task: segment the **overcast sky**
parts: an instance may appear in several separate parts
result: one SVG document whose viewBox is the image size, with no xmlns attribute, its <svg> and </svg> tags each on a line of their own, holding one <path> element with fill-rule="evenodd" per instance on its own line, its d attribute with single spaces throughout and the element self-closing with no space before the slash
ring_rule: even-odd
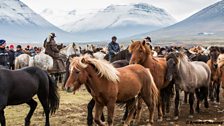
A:
<svg viewBox="0 0 224 126">
<path fill-rule="evenodd" d="M 38 13 L 47 8 L 53 9 L 66 10 L 77 10 L 77 14 L 82 14 L 91 12 L 95 12 L 99 9 L 102 9 L 112 4 L 117 4 L 121 5 L 133 3 L 137 3 L 142 2 L 151 4 L 157 7 L 163 8 L 164 9 L 169 13 L 176 19 L 179 21 L 184 19 L 188 17 L 194 13 L 210 5 L 219 1 L 221 0 L 20 0 L 23 2 L 33 9 L 35 11 Z"/>
</svg>

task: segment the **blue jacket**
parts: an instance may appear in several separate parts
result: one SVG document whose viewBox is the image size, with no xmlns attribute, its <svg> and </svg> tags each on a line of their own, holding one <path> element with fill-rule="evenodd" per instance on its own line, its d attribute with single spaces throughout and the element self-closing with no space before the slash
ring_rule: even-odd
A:
<svg viewBox="0 0 224 126">
<path fill-rule="evenodd" d="M 17 50 L 15 53 L 15 57 L 17 57 L 22 54 L 23 54 L 25 53 L 21 50 Z"/>
<path fill-rule="evenodd" d="M 111 41 L 108 45 L 109 56 L 110 55 L 116 55 L 114 54 L 120 51 L 120 47 L 118 43 L 112 42 Z"/>
</svg>

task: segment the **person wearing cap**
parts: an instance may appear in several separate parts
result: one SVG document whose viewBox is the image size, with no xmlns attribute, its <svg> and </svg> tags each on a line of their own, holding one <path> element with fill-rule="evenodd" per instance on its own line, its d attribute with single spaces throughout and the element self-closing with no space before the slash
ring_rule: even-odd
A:
<svg viewBox="0 0 224 126">
<path fill-rule="evenodd" d="M 53 64 L 53 68 L 48 72 L 53 73 L 61 73 L 65 72 L 65 66 L 63 61 L 59 56 L 59 48 L 58 50 L 57 45 L 55 39 L 56 36 L 55 33 L 50 33 L 48 37 L 48 38 L 45 39 L 44 44 L 45 50 L 45 54 L 47 54 L 53 58 L 54 63 Z"/>
<path fill-rule="evenodd" d="M 6 47 L 6 41 L 4 40 L 0 40 L 0 65 L 4 66 L 5 68 L 9 68 L 9 53 L 7 51 L 5 45 Z"/>
<path fill-rule="evenodd" d="M 17 45 L 15 55 L 15 57 L 17 57 L 22 54 L 24 54 L 23 49 L 22 51 L 22 46 L 21 45 Z"/>
<path fill-rule="evenodd" d="M 112 40 L 108 45 L 109 59 L 110 63 L 111 61 L 111 59 L 120 51 L 120 47 L 118 43 L 115 41 L 117 41 L 117 37 L 115 35 L 114 37 L 113 35 Z"/>
<path fill-rule="evenodd" d="M 9 48 L 9 52 L 8 50 L 9 56 L 9 69 L 14 70 L 15 68 L 15 56 L 14 45 L 10 45 Z"/>
</svg>

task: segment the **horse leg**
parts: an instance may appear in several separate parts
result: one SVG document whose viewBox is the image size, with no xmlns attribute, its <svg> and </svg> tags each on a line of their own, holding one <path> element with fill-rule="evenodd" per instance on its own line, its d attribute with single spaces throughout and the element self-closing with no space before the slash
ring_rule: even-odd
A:
<svg viewBox="0 0 224 126">
<path fill-rule="evenodd" d="M 0 122 L 1 126 L 6 126 L 5 115 L 4 114 L 4 110 L 7 104 L 7 101 L 5 97 L 1 96 L 3 94 L 0 94 Z"/>
<path fill-rule="evenodd" d="M 30 120 L 36 108 L 37 104 L 38 103 L 34 100 L 32 99 L 30 100 L 26 103 L 30 106 L 30 110 L 28 114 L 25 119 L 25 126 L 29 126 L 30 124 Z"/>
<path fill-rule="evenodd" d="M 127 114 L 128 114 L 123 126 L 129 126 L 134 116 L 134 114 L 136 110 L 135 102 L 137 101 L 133 101 L 132 103 L 127 103 L 126 106 Z"/>
<path fill-rule="evenodd" d="M 194 93 L 189 93 L 189 99 L 190 109 L 190 113 L 189 118 L 193 118 L 194 111 L 193 107 L 194 101 Z"/>
<path fill-rule="evenodd" d="M 209 97 L 212 102 L 214 101 L 214 82 L 212 81 L 210 82 L 209 91 Z"/>
<path fill-rule="evenodd" d="M 150 100 L 149 96 L 151 95 L 145 95 L 146 96 L 143 95 L 142 97 L 144 101 L 148 108 L 149 112 L 149 124 L 147 125 L 152 125 L 154 121 L 154 109 L 156 105 L 157 104 L 153 101 L 150 101 Z M 150 94 L 152 95 L 154 94 Z"/>
<path fill-rule="evenodd" d="M 205 108 L 209 108 L 208 97 L 208 87 L 202 87 L 202 90 L 204 102 L 204 106 Z"/>
<path fill-rule="evenodd" d="M 50 108 L 49 110 L 49 106 L 46 96 L 47 95 L 41 94 L 38 93 L 38 97 L 41 103 L 44 110 L 45 115 L 46 119 L 45 122 L 45 126 L 50 126 L 49 118 Z"/>
<path fill-rule="evenodd" d="M 97 102 L 95 104 L 95 112 L 96 110 L 95 115 L 95 119 L 94 119 L 96 124 L 98 124 L 100 126 L 105 126 L 105 125 L 100 119 L 100 117 L 102 114 L 104 106 L 100 104 Z"/>
<path fill-rule="evenodd" d="M 199 113 L 200 112 L 200 108 L 199 107 L 201 98 L 200 95 L 201 95 L 199 91 L 199 89 L 195 89 L 196 97 L 197 97 L 197 101 L 196 112 Z"/>
<path fill-rule="evenodd" d="M 108 121 L 107 119 L 108 122 L 108 126 L 113 126 L 114 116 L 115 105 L 116 101 L 113 102 L 112 100 L 112 102 L 108 103 L 107 107 L 108 113 Z"/>
<path fill-rule="evenodd" d="M 162 98 L 161 93 L 158 101 L 158 122 L 159 122 L 163 121 L 163 117 L 162 106 L 162 100 L 161 96 Z"/>
<path fill-rule="evenodd" d="M 220 101 L 219 97 L 220 89 L 220 85 L 219 80 L 217 84 L 216 82 L 216 89 L 215 87 L 216 91 L 216 100 L 218 104 Z"/>
<path fill-rule="evenodd" d="M 136 124 L 139 124 L 142 111 L 142 103 L 144 102 L 142 98 L 141 97 L 138 101 L 137 107 L 136 118 Z"/>
<path fill-rule="evenodd" d="M 127 119 L 128 115 L 128 108 L 127 103 L 125 107 L 125 112 L 122 119 L 124 121 Z"/>
<path fill-rule="evenodd" d="M 59 83 L 62 83 L 62 73 L 60 73 L 59 76 Z"/>
<path fill-rule="evenodd" d="M 184 103 L 187 104 L 187 101 L 188 93 L 184 91 Z"/>
<path fill-rule="evenodd" d="M 93 124 L 93 114 L 92 114 L 94 106 L 95 106 L 95 102 L 92 98 L 91 101 L 88 103 L 87 108 L 88 112 L 87 117 L 87 122 L 88 126 L 92 126 Z"/>
<path fill-rule="evenodd" d="M 180 96 L 179 89 L 176 89 L 176 93 L 175 102 L 175 107 L 174 116 L 174 120 L 178 120 L 179 116 L 178 118 L 179 114 L 179 102 Z"/>
</svg>

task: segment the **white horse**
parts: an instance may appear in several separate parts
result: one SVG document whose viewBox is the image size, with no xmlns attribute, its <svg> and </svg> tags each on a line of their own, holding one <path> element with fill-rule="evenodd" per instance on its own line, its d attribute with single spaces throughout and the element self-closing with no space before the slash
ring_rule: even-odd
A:
<svg viewBox="0 0 224 126">
<path fill-rule="evenodd" d="M 35 66 L 40 68 L 44 70 L 51 70 L 53 67 L 53 59 L 52 57 L 48 55 L 43 53 L 40 53 L 34 56 L 35 57 L 30 58 L 29 66 Z"/>
<path fill-rule="evenodd" d="M 93 53 L 94 58 L 101 60 L 103 60 L 106 55 L 105 53 L 101 52 L 95 52 L 97 53 Z"/>
<path fill-rule="evenodd" d="M 27 54 L 23 54 L 19 55 L 19 56 L 15 58 L 15 69 L 18 69 L 29 66 L 29 61 L 30 63 L 31 56 L 30 56 Z"/>
<path fill-rule="evenodd" d="M 64 48 L 63 47 L 60 51 L 60 54 L 65 55 L 66 55 L 67 59 L 70 55 L 77 54 L 75 55 L 80 55 L 80 48 L 74 43 L 72 44 L 70 44 Z"/>
<path fill-rule="evenodd" d="M 31 66 L 35 66 L 40 68 L 44 70 L 49 70 L 53 68 L 53 59 L 52 57 L 48 55 L 43 53 L 38 53 L 40 54 L 37 54 L 33 57 L 32 57 L 27 54 L 22 54 L 17 57 L 16 56 L 15 63 L 15 69 L 19 69 L 25 67 Z"/>
</svg>

